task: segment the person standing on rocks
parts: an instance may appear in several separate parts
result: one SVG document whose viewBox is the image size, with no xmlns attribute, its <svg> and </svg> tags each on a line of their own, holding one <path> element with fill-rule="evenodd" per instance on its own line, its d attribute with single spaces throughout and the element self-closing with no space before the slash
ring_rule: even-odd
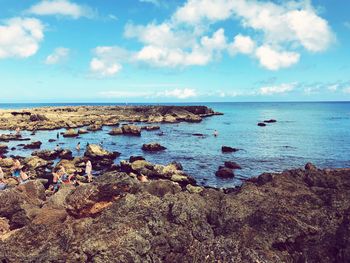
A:
<svg viewBox="0 0 350 263">
<path fill-rule="evenodd" d="M 15 131 L 16 132 L 16 136 L 20 137 L 21 135 L 21 131 L 19 127 L 17 127 Z"/>
<path fill-rule="evenodd" d="M 5 189 L 7 185 L 4 180 L 4 173 L 1 167 L 0 168 L 0 191 Z"/>
<path fill-rule="evenodd" d="M 76 149 L 79 153 L 81 149 L 81 145 L 79 141 L 76 147 Z"/>
<path fill-rule="evenodd" d="M 20 184 L 23 184 L 27 182 L 28 180 L 29 182 L 29 177 L 26 172 L 25 173 L 22 169 L 20 172 Z"/>
<path fill-rule="evenodd" d="M 59 139 L 60 135 L 59 136 L 59 132 L 57 132 L 57 139 Z"/>
<path fill-rule="evenodd" d="M 92 164 L 90 160 L 89 159 L 86 163 L 86 165 L 85 172 L 88 179 L 88 182 L 92 182 Z"/>
</svg>

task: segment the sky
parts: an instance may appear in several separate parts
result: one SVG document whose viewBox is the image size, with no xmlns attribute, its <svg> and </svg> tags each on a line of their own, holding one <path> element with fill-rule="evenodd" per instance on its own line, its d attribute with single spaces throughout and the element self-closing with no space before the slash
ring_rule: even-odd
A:
<svg viewBox="0 0 350 263">
<path fill-rule="evenodd" d="M 39 102 L 213 102 L 258 101 L 350 101 L 350 1 L 340 0 L 296 0 L 292 1 L 272 0 L 87 0 L 28 0 L 24 1 L 0 0 L 0 103 Z"/>
</svg>

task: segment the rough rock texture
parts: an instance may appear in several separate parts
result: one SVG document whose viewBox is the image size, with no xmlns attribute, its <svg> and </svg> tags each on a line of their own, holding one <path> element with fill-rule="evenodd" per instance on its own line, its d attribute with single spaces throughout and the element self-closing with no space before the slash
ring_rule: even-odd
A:
<svg viewBox="0 0 350 263">
<path fill-rule="evenodd" d="M 86 149 L 84 156 L 89 159 L 92 163 L 95 169 L 99 169 L 104 170 L 108 169 L 113 165 L 114 161 L 120 154 L 121 153 L 115 152 L 110 152 L 102 148 L 101 146 L 97 145 L 90 144 Z"/>
<path fill-rule="evenodd" d="M 154 152 L 162 151 L 167 149 L 167 148 L 163 146 L 158 143 L 151 143 L 147 144 L 143 144 L 142 149 L 143 151 Z"/>
<path fill-rule="evenodd" d="M 40 148 L 42 144 L 42 142 L 38 141 L 34 141 L 36 142 L 33 142 L 29 144 L 24 145 L 23 148 L 24 149 L 40 149 Z"/>
<path fill-rule="evenodd" d="M 27 109 L 16 112 L 9 110 L 0 110 L 0 129 L 14 130 L 18 127 L 23 130 L 52 130 L 60 128 L 76 128 L 86 126 L 88 131 L 94 131 L 101 130 L 103 125 L 107 125 L 116 126 L 120 121 L 133 122 L 147 122 L 151 123 L 162 122 L 178 122 L 182 121 L 191 122 L 200 122 L 202 118 L 218 114 L 211 109 L 204 106 L 113 106 L 78 106 L 76 107 L 68 106 L 66 107 L 46 107 L 31 109 Z M 0 140 L 5 139 L 0 136 Z"/>
<path fill-rule="evenodd" d="M 0 262 L 277 262 L 348 262 L 350 255 L 350 170 L 299 170 L 284 171 L 280 174 L 266 174 L 245 183 L 240 188 L 224 191 L 213 189 L 182 189 L 176 183 L 166 180 L 160 180 L 142 183 L 123 173 L 108 173 L 98 178 L 93 184 L 83 185 L 73 189 L 64 187 L 56 194 L 46 200 L 38 183 L 33 183 L 21 190 L 16 188 L 0 192 Z"/>
</svg>

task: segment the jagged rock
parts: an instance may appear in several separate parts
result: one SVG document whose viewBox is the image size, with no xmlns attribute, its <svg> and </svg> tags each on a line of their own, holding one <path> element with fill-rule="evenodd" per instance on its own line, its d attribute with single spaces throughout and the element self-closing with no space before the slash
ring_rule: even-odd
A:
<svg viewBox="0 0 350 263">
<path fill-rule="evenodd" d="M 141 136 L 141 128 L 139 126 L 133 125 L 122 125 L 121 129 L 122 129 L 124 135 L 139 136 Z"/>
<path fill-rule="evenodd" d="M 68 175 L 83 175 L 85 171 L 85 168 L 86 164 L 84 159 L 80 157 L 76 157 L 71 160 L 63 159 L 58 163 L 57 163 L 56 167 L 64 167 Z"/>
<path fill-rule="evenodd" d="M 109 135 L 115 136 L 116 135 L 122 135 L 123 134 L 123 130 L 120 128 L 113 128 L 109 133 Z"/>
<path fill-rule="evenodd" d="M 62 149 L 64 150 L 59 151 L 59 158 L 68 160 L 72 160 L 73 159 L 73 155 L 71 150 L 67 149 Z"/>
<path fill-rule="evenodd" d="M 132 163 L 136 161 L 143 160 L 144 160 L 146 159 L 142 156 L 132 156 L 129 158 L 129 162 Z"/>
<path fill-rule="evenodd" d="M 110 152 L 104 149 L 101 146 L 97 145 L 91 144 L 86 148 L 86 151 L 84 155 L 86 158 L 90 159 L 92 163 L 96 169 L 107 169 L 111 167 L 114 162 L 114 160 L 121 154 L 117 152 Z"/>
<path fill-rule="evenodd" d="M 79 135 L 79 134 L 76 130 L 72 129 L 70 129 L 66 131 L 63 135 L 63 137 L 68 137 L 66 138 L 74 137 L 78 137 Z"/>
<path fill-rule="evenodd" d="M 245 183 L 238 189 L 230 191 L 222 191 L 204 188 L 199 194 L 188 192 L 193 187 L 187 186 L 185 191 L 175 183 L 165 180 L 153 181 L 142 183 L 126 174 L 117 172 L 108 173 L 96 179 L 93 184 L 83 185 L 66 192 L 54 202 L 44 201 L 34 195 L 29 196 L 15 188 L 0 192 L 0 223 L 7 233 L 0 235 L 0 261 L 9 262 L 216 262 L 347 262 L 350 251 L 350 210 L 350 170 L 308 171 L 299 169 L 272 175 L 270 180 L 263 184 L 249 181 Z M 308 179 L 313 179 L 313 186 L 307 183 Z"/>
<path fill-rule="evenodd" d="M 233 178 L 235 176 L 233 170 L 229 168 L 224 167 L 220 167 L 218 171 L 214 174 L 218 177 L 225 178 Z"/>
<path fill-rule="evenodd" d="M 28 170 L 28 175 L 33 178 L 40 177 L 45 177 L 47 174 L 46 170 L 50 168 L 52 168 L 53 162 L 54 161 L 48 161 L 41 158 L 37 156 L 32 156 L 34 157 L 29 157 L 24 159 L 22 163 Z"/>
<path fill-rule="evenodd" d="M 242 169 L 240 165 L 235 162 L 231 161 L 226 161 L 224 164 L 226 168 L 233 169 Z"/>
<path fill-rule="evenodd" d="M 97 131 L 102 130 L 102 125 L 98 124 L 92 124 L 94 125 L 90 125 L 87 129 L 89 131 L 93 131 L 93 132 Z"/>
<path fill-rule="evenodd" d="M 160 128 L 160 126 L 144 126 L 140 128 L 143 130 L 150 131 L 159 130 Z"/>
<path fill-rule="evenodd" d="M 222 152 L 225 153 L 230 153 L 239 151 L 239 149 L 230 147 L 228 146 L 222 146 Z"/>
<path fill-rule="evenodd" d="M 42 159 L 47 160 L 53 160 L 57 159 L 60 154 L 60 151 L 53 151 L 47 150 L 43 150 L 41 151 L 36 151 L 31 154 L 33 156 L 37 156 Z"/>
<path fill-rule="evenodd" d="M 23 149 L 40 149 L 40 148 L 42 144 L 42 142 L 38 141 L 34 142 L 33 142 L 29 144 L 27 144 L 23 146 Z"/>
<path fill-rule="evenodd" d="M 44 121 L 48 121 L 49 120 L 45 115 L 39 114 L 31 114 L 29 120 L 32 122 Z"/>
<path fill-rule="evenodd" d="M 166 150 L 166 147 L 163 146 L 158 143 L 151 143 L 149 144 L 143 144 L 142 149 L 143 151 L 154 152 Z"/>
</svg>

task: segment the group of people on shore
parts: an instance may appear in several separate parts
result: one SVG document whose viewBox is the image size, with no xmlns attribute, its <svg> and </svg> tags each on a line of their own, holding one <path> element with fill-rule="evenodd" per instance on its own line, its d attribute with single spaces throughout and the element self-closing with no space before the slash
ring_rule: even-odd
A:
<svg viewBox="0 0 350 263">
<path fill-rule="evenodd" d="M 70 184 L 74 185 L 79 184 L 78 181 L 74 180 L 74 176 L 68 174 L 64 166 L 60 166 L 53 169 L 52 176 L 52 183 L 49 188 L 51 190 L 54 192 L 57 192 L 62 184 Z M 29 181 L 30 178 L 25 168 L 18 159 L 13 159 L 13 164 L 10 169 L 12 178 L 16 179 L 19 185 L 24 184 Z M 90 160 L 86 161 L 85 174 L 89 183 L 93 181 L 93 168 L 92 164 Z M 0 190 L 5 190 L 7 187 L 7 183 L 5 179 L 5 173 L 0 165 Z"/>
</svg>

